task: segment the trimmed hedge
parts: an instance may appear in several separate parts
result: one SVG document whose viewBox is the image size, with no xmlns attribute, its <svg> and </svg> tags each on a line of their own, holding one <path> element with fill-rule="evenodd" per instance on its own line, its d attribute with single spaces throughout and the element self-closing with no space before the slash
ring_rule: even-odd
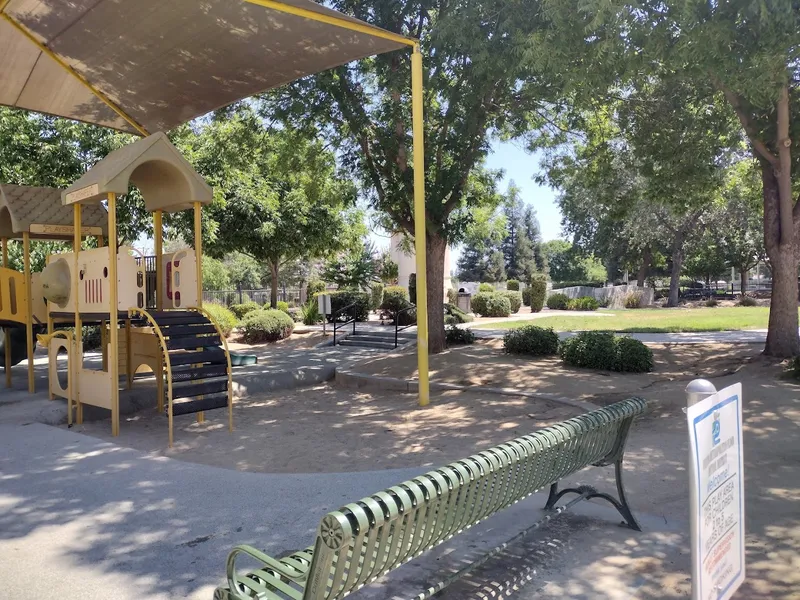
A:
<svg viewBox="0 0 800 600">
<path fill-rule="evenodd" d="M 508 353 L 529 355 L 532 356 L 545 356 L 557 354 L 559 347 L 559 338 L 557 333 L 551 328 L 544 328 L 532 325 L 529 325 L 508 331 L 504 336 L 504 350 Z"/>
<path fill-rule="evenodd" d="M 547 298 L 546 304 L 549 309 L 556 310 L 567 310 L 570 300 L 570 298 L 566 294 L 560 293 L 554 293 Z"/>
<path fill-rule="evenodd" d="M 517 291 L 507 291 L 503 292 L 497 292 L 509 300 L 511 311 L 511 313 L 518 313 L 522 305 L 522 296 L 521 292 Z"/>
<path fill-rule="evenodd" d="M 287 338 L 292 334 L 294 327 L 294 321 L 289 315 L 282 311 L 273 309 L 268 309 L 248 314 L 241 323 L 241 327 L 243 334 L 243 342 L 253 344 L 276 341 Z"/>
<path fill-rule="evenodd" d="M 383 301 L 384 289 L 384 285 L 379 282 L 373 282 L 370 287 L 370 308 L 373 312 L 379 309 Z"/>
<path fill-rule="evenodd" d="M 599 307 L 599 302 L 593 297 L 585 296 L 569 300 L 567 307 L 568 310 L 587 311 L 596 311 Z"/>
<path fill-rule="evenodd" d="M 486 313 L 482 316 L 493 317 L 508 317 L 511 313 L 511 304 L 508 298 L 500 293 L 493 293 L 488 295 L 488 298 L 486 304 Z"/>
<path fill-rule="evenodd" d="M 571 281 L 553 282 L 552 289 L 561 289 L 569 287 L 591 287 L 600 288 L 605 287 L 605 282 L 598 280 L 593 280 L 591 281 Z"/>
<path fill-rule="evenodd" d="M 337 290 L 329 292 L 331 299 L 331 317 L 339 310 L 354 302 L 356 303 L 355 310 L 355 317 L 357 321 L 367 321 L 369 317 L 370 296 L 367 292 L 363 292 L 355 290 Z M 346 316 L 349 318 L 350 314 Z"/>
<path fill-rule="evenodd" d="M 401 286 L 388 286 L 384 289 L 383 296 L 383 300 L 380 308 L 389 312 L 393 315 L 398 311 L 406 307 L 410 304 L 409 299 L 409 295 L 407 289 Z"/>
<path fill-rule="evenodd" d="M 289 310 L 289 306 L 288 302 L 282 301 L 278 301 L 277 304 L 276 309 L 280 311 L 287 313 L 285 314 L 290 314 Z"/>
<path fill-rule="evenodd" d="M 547 282 L 545 274 L 534 274 L 531 279 L 530 291 L 530 304 L 532 312 L 539 312 L 543 309 L 547 288 Z"/>
<path fill-rule="evenodd" d="M 229 336 L 234 327 L 236 327 L 239 321 L 233 312 L 226 307 L 216 303 L 203 303 L 203 308 L 210 314 L 212 318 L 219 326 L 222 332 L 225 337 Z"/>
<path fill-rule="evenodd" d="M 525 288 L 521 291 L 522 296 L 522 300 L 524 305 L 526 306 L 530 306 L 531 304 L 531 287 L 529 286 Z"/>
<path fill-rule="evenodd" d="M 507 290 L 510 291 L 519 291 L 520 289 L 520 283 L 518 280 L 514 279 L 509 279 L 507 282 Z"/>
<path fill-rule="evenodd" d="M 476 338 L 475 334 L 469 329 L 463 329 L 459 328 L 454 325 L 450 325 L 445 332 L 445 338 L 447 345 L 472 344 Z"/>
<path fill-rule="evenodd" d="M 474 320 L 472 316 L 462 311 L 456 306 L 452 304 L 444 304 L 444 319 L 445 325 L 460 324 L 471 322 Z"/>
<path fill-rule="evenodd" d="M 240 304 L 235 304 L 230 306 L 230 311 L 234 314 L 237 319 L 241 319 L 247 314 L 256 310 L 260 310 L 262 307 L 257 303 L 252 301 L 248 301 Z"/>
<path fill-rule="evenodd" d="M 646 372 L 653 369 L 653 360 L 652 351 L 641 342 L 629 337 L 616 337 L 612 332 L 590 331 L 584 331 L 573 337 L 562 341 L 559 350 L 559 354 L 565 363 L 577 367 L 625 372 Z"/>
<path fill-rule="evenodd" d="M 494 292 L 495 290 L 494 286 L 488 283 L 480 283 L 478 289 L 479 294 L 480 292 L 487 293 Z"/>
</svg>

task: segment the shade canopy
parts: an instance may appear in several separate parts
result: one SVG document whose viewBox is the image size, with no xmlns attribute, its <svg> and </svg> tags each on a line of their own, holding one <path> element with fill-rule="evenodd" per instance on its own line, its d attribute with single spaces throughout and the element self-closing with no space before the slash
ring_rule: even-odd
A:
<svg viewBox="0 0 800 600">
<path fill-rule="evenodd" d="M 61 116 L 131 132 L 147 133 L 167 130 L 220 107 L 305 76 L 364 57 L 401 48 L 412 42 L 307 0 L 203 0 L 135 0 L 0 0 L 0 57 L 0 104 Z M 360 31 L 347 30 L 331 22 L 319 22 L 307 17 L 308 13 L 357 25 Z"/>
<path fill-rule="evenodd" d="M 135 185 L 141 193 L 148 211 L 161 210 L 167 212 L 174 212 L 191 208 L 194 202 L 209 204 L 213 198 L 212 189 L 172 144 L 164 133 L 160 132 L 113 151 L 95 165 L 69 188 L 61 193 L 61 198 L 66 205 L 77 203 L 88 204 L 96 203 L 106 198 L 109 193 L 120 195 L 128 193 L 131 184 Z"/>
<path fill-rule="evenodd" d="M 19 238 L 27 231 L 32 239 L 65 240 L 73 240 L 73 208 L 62 204 L 61 189 L 42 187 L 32 187 L 0 184 L 0 237 L 11 239 Z M 82 214 L 82 227 L 84 235 L 106 235 L 108 218 L 105 209 L 101 204 L 86 207 Z"/>
</svg>

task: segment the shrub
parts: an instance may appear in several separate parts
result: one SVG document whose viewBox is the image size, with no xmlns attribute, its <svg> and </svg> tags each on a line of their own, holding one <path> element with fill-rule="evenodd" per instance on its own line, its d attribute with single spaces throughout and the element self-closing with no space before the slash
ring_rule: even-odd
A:
<svg viewBox="0 0 800 600">
<path fill-rule="evenodd" d="M 307 289 L 307 295 L 309 299 L 314 298 L 318 294 L 325 292 L 326 288 L 326 284 L 322 280 L 316 279 L 308 282 Z"/>
<path fill-rule="evenodd" d="M 508 298 L 500 293 L 489 294 L 486 304 L 486 314 L 483 316 L 494 317 L 508 317 L 511 313 L 511 304 Z"/>
<path fill-rule="evenodd" d="M 708 298 L 705 302 L 705 306 L 710 308 L 713 307 L 717 307 L 719 303 L 717 299 L 715 298 Z"/>
<path fill-rule="evenodd" d="M 355 317 L 357 321 L 367 321 L 369 317 L 369 308 L 370 296 L 367 292 L 363 292 L 355 290 L 338 290 L 329 292 L 331 299 L 331 316 L 339 310 L 355 302 Z M 350 317 L 350 311 L 348 311 L 347 319 Z"/>
<path fill-rule="evenodd" d="M 241 327 L 243 334 L 243 341 L 249 344 L 253 344 L 276 341 L 289 337 L 293 331 L 294 327 L 294 321 L 289 315 L 282 311 L 273 309 L 268 309 L 250 313 L 242 320 Z"/>
<path fill-rule="evenodd" d="M 316 298 L 312 298 L 304 305 L 300 307 L 300 320 L 306 325 L 313 325 L 322 321 L 322 316 L 319 310 L 318 302 Z"/>
<path fill-rule="evenodd" d="M 522 296 L 522 300 L 524 305 L 526 306 L 530 306 L 531 304 L 531 292 L 532 288 L 529 286 L 525 288 L 521 291 Z"/>
<path fill-rule="evenodd" d="M 642 292 L 636 291 L 627 294 L 624 299 L 624 304 L 625 308 L 630 309 L 636 309 L 641 307 L 641 303 L 643 295 Z"/>
<path fill-rule="evenodd" d="M 552 289 L 561 289 L 569 287 L 591 287 L 600 288 L 605 286 L 605 282 L 598 280 L 578 280 L 576 281 L 569 281 L 553 282 Z"/>
<path fill-rule="evenodd" d="M 416 276 L 415 272 L 409 275 L 408 291 L 409 293 L 409 299 L 412 304 L 417 305 L 417 295 Z"/>
<path fill-rule="evenodd" d="M 737 303 L 738 306 L 746 307 L 750 307 L 757 306 L 757 302 L 756 299 L 746 295 L 742 295 Z"/>
<path fill-rule="evenodd" d="M 511 313 L 516 313 L 520 310 L 522 303 L 522 296 L 521 292 L 517 291 L 507 291 L 503 292 L 497 292 L 508 299 L 510 304 L 511 309 Z"/>
<path fill-rule="evenodd" d="M 488 283 L 480 283 L 478 288 L 478 292 L 483 292 L 487 293 L 494 292 L 495 290 L 494 286 Z"/>
<path fill-rule="evenodd" d="M 487 311 L 487 302 L 489 297 L 491 293 L 483 292 L 478 292 L 472 296 L 471 301 L 471 307 L 473 312 L 478 315 L 485 316 Z"/>
<path fill-rule="evenodd" d="M 560 293 L 555 293 L 550 295 L 547 299 L 546 304 L 549 309 L 556 310 L 566 310 L 568 307 L 570 299 L 566 294 Z"/>
<path fill-rule="evenodd" d="M 234 327 L 236 327 L 238 320 L 234 313 L 226 307 L 215 303 L 204 303 L 203 308 L 210 314 L 212 319 L 220 328 L 225 337 L 229 336 Z"/>
<path fill-rule="evenodd" d="M 378 282 L 373 282 L 370 287 L 370 309 L 374 311 L 378 310 L 382 304 L 384 291 L 384 287 L 382 283 Z"/>
<path fill-rule="evenodd" d="M 599 302 L 593 297 L 586 296 L 569 300 L 567 309 L 569 310 L 593 311 L 599 309 Z"/>
<path fill-rule="evenodd" d="M 514 279 L 509 279 L 507 282 L 507 290 L 510 291 L 519 291 L 520 289 L 520 283 L 518 280 Z"/>
<path fill-rule="evenodd" d="M 623 372 L 648 372 L 652 370 L 654 365 L 652 351 L 644 344 L 640 341 L 630 337 L 616 337 L 616 363 L 615 370 Z"/>
<path fill-rule="evenodd" d="M 521 354 L 535 356 L 542 356 L 553 355 L 557 353 L 559 348 L 559 338 L 552 328 L 544 328 L 532 325 L 529 325 L 508 331 L 504 336 L 504 349 L 506 353 Z"/>
<path fill-rule="evenodd" d="M 789 362 L 787 366 L 787 370 L 786 375 L 791 378 L 800 380 L 800 356 L 794 356 Z"/>
<path fill-rule="evenodd" d="M 291 314 L 289 312 L 289 305 L 287 302 L 283 301 L 278 301 L 277 304 L 276 309 L 283 312 L 287 314 Z"/>
<path fill-rule="evenodd" d="M 460 324 L 474 321 L 472 316 L 464 312 L 454 305 L 450 304 L 444 304 L 445 321 L 445 325 Z"/>
<path fill-rule="evenodd" d="M 447 300 L 448 304 L 456 306 L 457 302 L 458 294 L 456 290 L 452 288 L 448 288 L 447 293 Z"/>
<path fill-rule="evenodd" d="M 380 308 L 389 312 L 393 315 L 398 311 L 406 307 L 410 304 L 408 291 L 403 286 L 387 286 L 384 290 L 382 303 Z"/>
<path fill-rule="evenodd" d="M 258 310 L 262 308 L 258 303 L 250 301 L 239 304 L 235 304 L 230 306 L 230 311 L 234 314 L 237 319 L 241 319 L 247 314 L 253 311 Z"/>
<path fill-rule="evenodd" d="M 454 325 L 450 325 L 446 330 L 445 335 L 446 342 L 448 345 L 469 344 L 473 344 L 477 336 L 469 329 L 463 329 L 459 328 Z"/>
<path fill-rule="evenodd" d="M 532 312 L 540 312 L 544 304 L 547 286 L 546 276 L 543 274 L 534 274 L 531 279 L 530 293 L 531 307 Z"/>
<path fill-rule="evenodd" d="M 652 352 L 641 342 L 629 337 L 616 337 L 610 332 L 586 331 L 563 341 L 560 346 L 559 353 L 565 363 L 578 367 L 628 372 L 645 372 L 653 369 L 653 359 Z"/>
<path fill-rule="evenodd" d="M 611 300 L 609 296 L 604 296 L 598 300 L 598 303 L 599 307 L 603 308 L 607 308 L 610 306 Z"/>
</svg>

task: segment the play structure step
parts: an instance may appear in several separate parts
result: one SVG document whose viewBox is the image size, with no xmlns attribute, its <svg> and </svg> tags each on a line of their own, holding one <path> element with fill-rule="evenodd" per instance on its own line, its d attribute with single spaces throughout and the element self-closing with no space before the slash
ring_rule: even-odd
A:
<svg viewBox="0 0 800 600">
<path fill-rule="evenodd" d="M 203 379 L 207 379 L 219 377 L 227 377 L 227 364 L 207 364 L 200 367 L 193 367 L 190 365 L 172 369 L 172 378 L 173 384 L 188 381 L 193 381 Z"/>
<path fill-rule="evenodd" d="M 173 415 L 175 416 L 188 414 L 228 407 L 228 397 L 227 393 L 211 396 L 206 396 L 200 399 L 177 401 L 173 401 Z"/>
<path fill-rule="evenodd" d="M 222 341 L 218 335 L 185 335 L 177 336 L 171 335 L 166 339 L 168 350 L 193 349 L 211 347 L 219 347 Z"/>
<path fill-rule="evenodd" d="M 227 391 L 227 379 L 217 379 L 210 381 L 205 381 L 198 383 L 192 383 L 181 385 L 173 385 L 173 399 L 181 399 L 218 393 Z"/>
</svg>

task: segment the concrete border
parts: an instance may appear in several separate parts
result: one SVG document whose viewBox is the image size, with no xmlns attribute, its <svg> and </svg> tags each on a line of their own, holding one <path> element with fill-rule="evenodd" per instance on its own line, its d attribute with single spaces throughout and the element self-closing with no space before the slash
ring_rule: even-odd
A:
<svg viewBox="0 0 800 600">
<path fill-rule="evenodd" d="M 335 375 L 335 383 L 346 389 L 354 389 L 374 391 L 393 391 L 407 393 L 414 393 L 418 391 L 418 381 L 389 377 L 368 375 L 350 370 L 337 368 Z M 510 388 L 503 388 L 475 385 L 465 385 L 431 381 L 429 389 L 443 391 L 451 390 L 464 391 L 473 391 L 506 395 L 527 397 L 532 399 L 543 400 L 566 405 L 586 411 L 592 411 L 601 407 L 590 402 L 534 391 L 529 391 Z"/>
</svg>

